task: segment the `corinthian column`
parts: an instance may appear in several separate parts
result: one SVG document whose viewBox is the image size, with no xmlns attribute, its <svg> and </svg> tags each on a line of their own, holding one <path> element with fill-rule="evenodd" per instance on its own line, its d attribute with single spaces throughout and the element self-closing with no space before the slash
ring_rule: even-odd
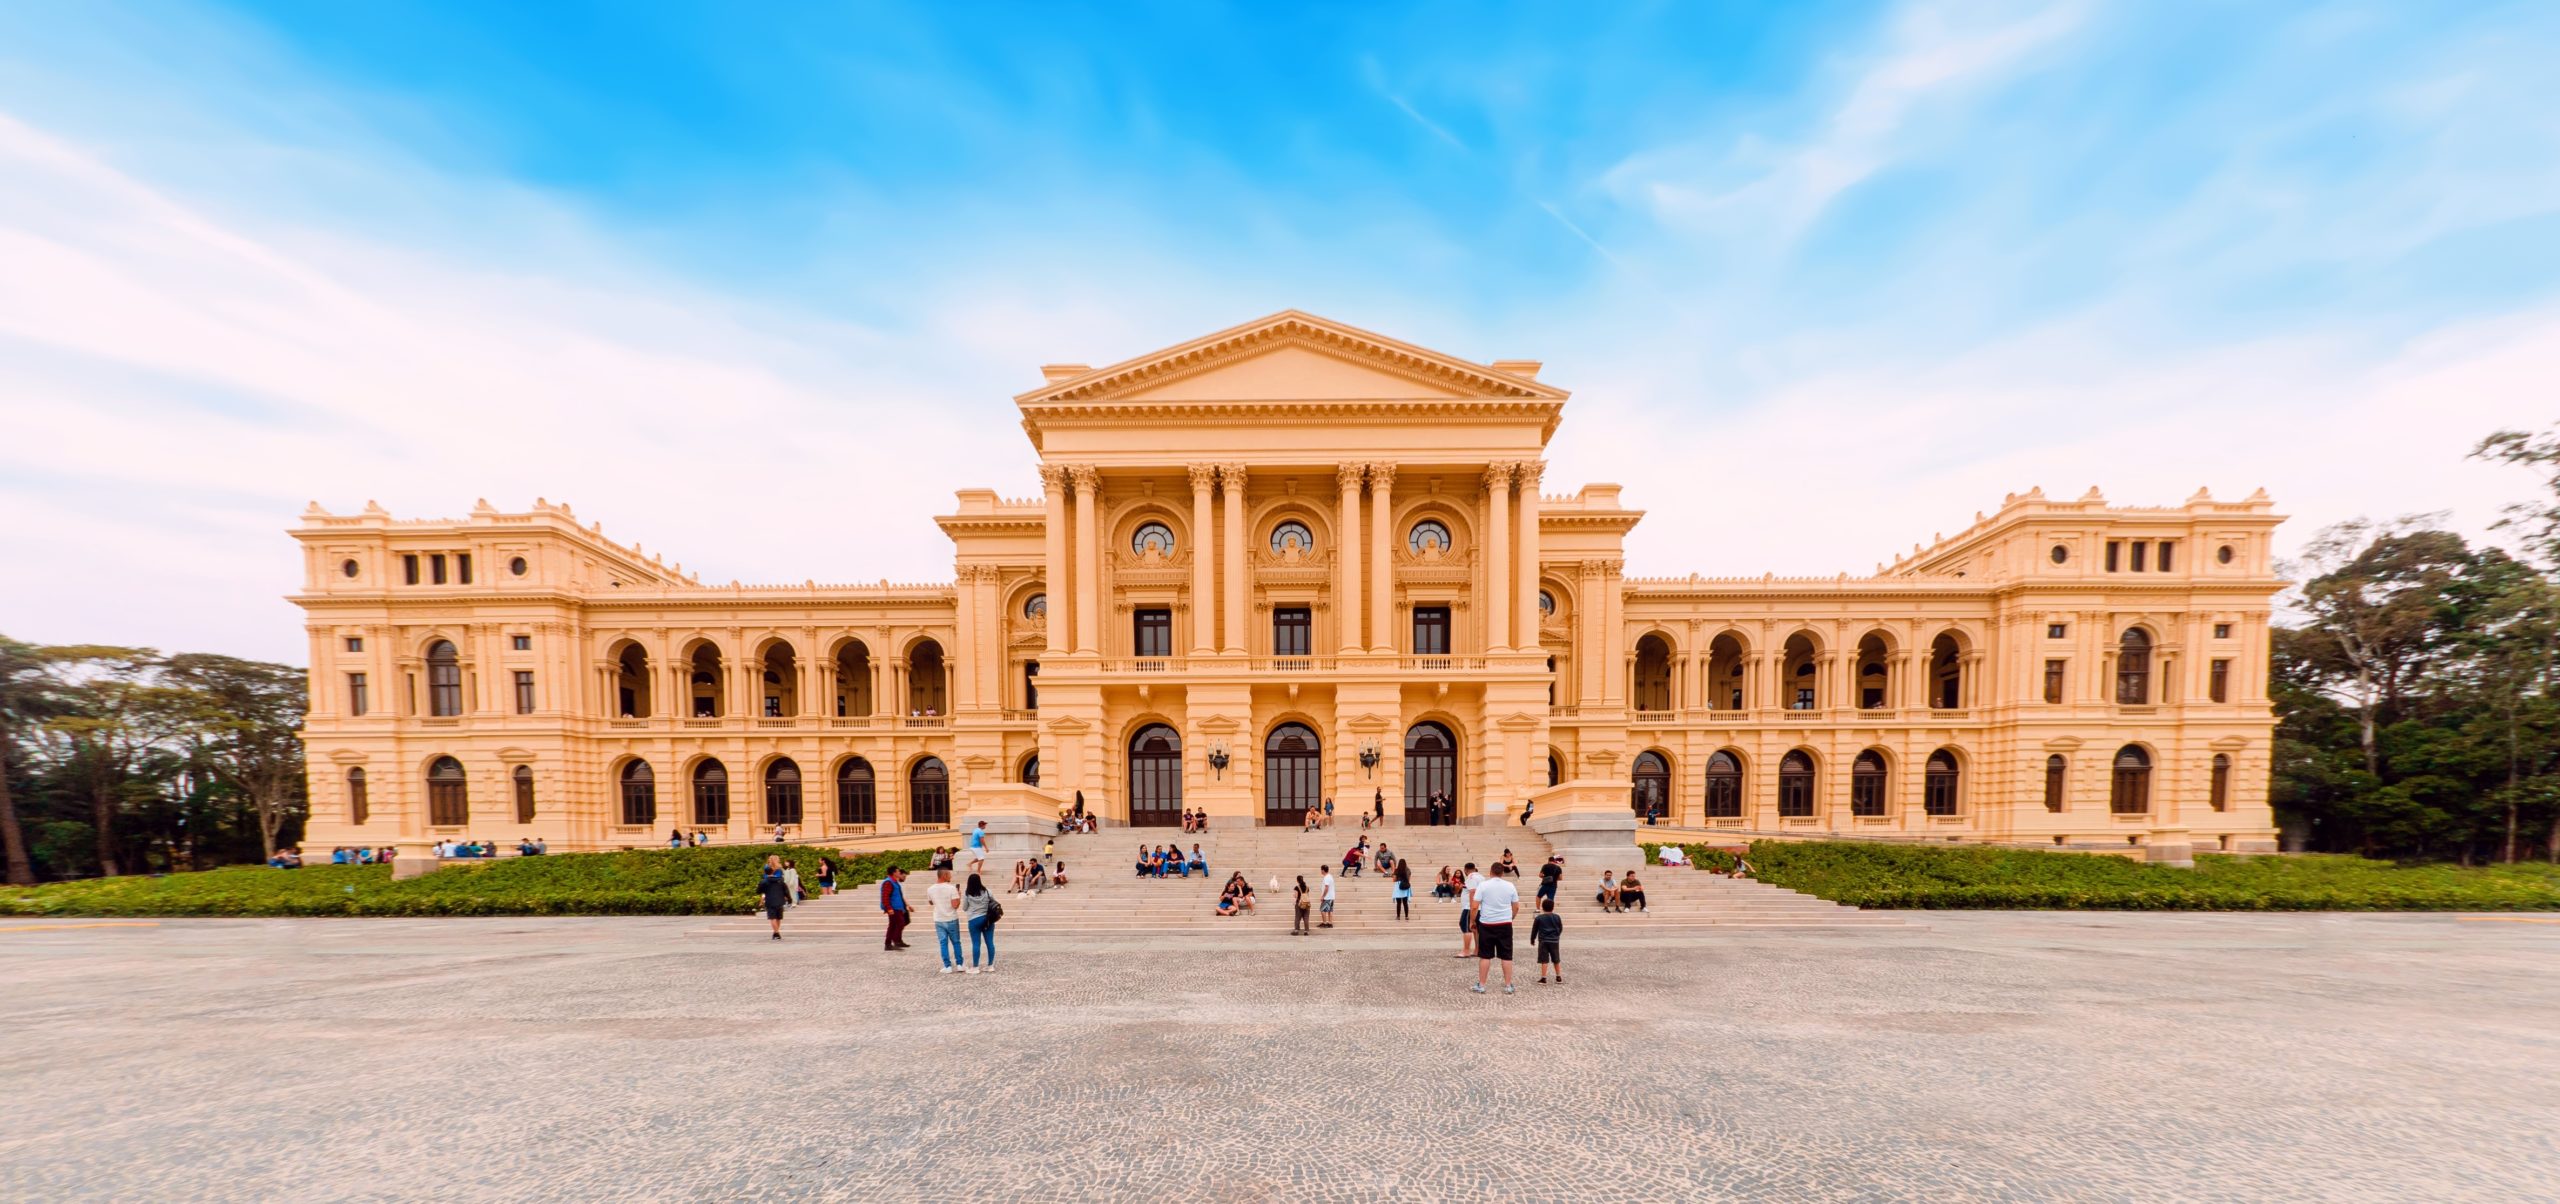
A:
<svg viewBox="0 0 2560 1204">
<path fill-rule="evenodd" d="M 1396 466 L 1386 463 L 1376 463 L 1366 466 L 1372 500 L 1369 623 L 1369 643 L 1373 651 L 1392 652 L 1395 646 L 1392 543 L 1395 525 L 1391 495 Z"/>
<path fill-rule="evenodd" d="M 1190 611 L 1192 626 L 1192 655 L 1206 655 L 1216 648 L 1217 612 L 1214 593 L 1216 563 L 1211 535 L 1213 527 L 1212 494 L 1216 477 L 1215 467 L 1205 464 L 1188 465 L 1188 476 L 1192 492 L 1191 545 L 1192 566 Z M 1229 540 L 1226 556 L 1235 557 L 1236 551 Z"/>
<path fill-rule="evenodd" d="M 1107 601 L 1102 595 L 1099 567 L 1098 473 L 1092 466 L 1076 466 L 1070 470 L 1075 494 L 1076 516 L 1075 623 L 1077 653 L 1092 654 L 1098 652 L 1098 617 Z"/>
<path fill-rule="evenodd" d="M 1512 648 L 1509 604 L 1517 589 L 1508 574 L 1510 546 L 1509 518 L 1511 485 L 1515 465 L 1506 463 L 1488 465 L 1484 473 L 1490 536 L 1485 540 L 1484 575 L 1487 609 L 1484 631 L 1488 651 Z"/>
<path fill-rule="evenodd" d="M 1046 596 L 1044 620 L 1045 651 L 1053 658 L 1068 651 L 1066 625 L 1070 599 L 1070 580 L 1067 556 L 1068 499 L 1070 487 L 1067 470 L 1060 465 L 1044 464 L 1039 467 L 1046 505 L 1044 525 L 1045 552 L 1043 589 Z"/>
<path fill-rule="evenodd" d="M 1517 633 L 1512 646 L 1523 651 L 1539 649 L 1541 613 L 1538 604 L 1541 568 L 1540 533 L 1540 486 L 1544 464 L 1535 460 L 1521 462 L 1513 466 L 1518 498 L 1519 519 L 1517 537 L 1517 554 L 1513 568 L 1516 590 L 1515 622 Z"/>
<path fill-rule="evenodd" d="M 1364 466 L 1357 464 L 1340 464 L 1337 471 L 1340 498 L 1338 519 L 1340 530 L 1336 551 L 1339 569 L 1334 609 L 1340 632 L 1340 650 L 1346 654 L 1356 653 L 1364 647 L 1361 640 L 1363 599 L 1360 587 L 1360 493 Z"/>
<path fill-rule="evenodd" d="M 1245 515 L 1247 470 L 1243 463 L 1231 463 L 1219 467 L 1218 475 L 1223 492 L 1225 561 L 1224 616 L 1225 633 L 1223 647 L 1226 652 L 1241 655 L 1247 650 L 1245 631 L 1248 589 L 1245 568 L 1247 560 Z"/>
</svg>

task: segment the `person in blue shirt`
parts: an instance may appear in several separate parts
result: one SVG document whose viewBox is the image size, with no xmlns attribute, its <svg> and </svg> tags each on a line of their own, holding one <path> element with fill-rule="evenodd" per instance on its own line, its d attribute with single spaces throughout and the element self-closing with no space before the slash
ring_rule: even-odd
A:
<svg viewBox="0 0 2560 1204">
<path fill-rule="evenodd" d="M 903 932 L 910 918 L 910 912 L 903 893 L 904 869 L 892 869 L 882 883 L 881 896 L 881 908 L 887 917 L 887 928 L 884 940 L 884 950 L 899 950 L 909 948 L 903 940 Z"/>
</svg>

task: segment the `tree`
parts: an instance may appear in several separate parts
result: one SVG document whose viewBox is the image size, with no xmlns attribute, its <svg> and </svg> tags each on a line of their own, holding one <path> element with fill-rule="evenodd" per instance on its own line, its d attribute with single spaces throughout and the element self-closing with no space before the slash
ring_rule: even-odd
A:
<svg viewBox="0 0 2560 1204">
<path fill-rule="evenodd" d="M 2443 616 L 2442 597 L 2453 580 L 2472 563 L 2470 551 L 2458 535 L 2424 526 L 2430 516 L 2408 516 L 2384 524 L 2356 518 L 2318 532 L 2306 548 L 2304 564 L 2288 568 L 2306 578 L 2300 592 L 2301 605 L 2327 643 L 2316 642 L 2304 651 L 2315 657 L 2333 653 L 2342 667 L 2343 687 L 2356 711 L 2365 772 L 2378 778 L 2383 773 L 2377 737 L 2380 726 L 2398 713 L 2408 686 L 2439 648 Z"/>
<path fill-rule="evenodd" d="M 2527 561 L 2539 570 L 2530 584 L 2519 585 L 2511 604 L 2516 613 L 2532 618 L 2519 624 L 2518 640 L 2537 650 L 2507 668 L 2515 688 L 2509 712 L 2511 759 L 2505 800 L 2510 819 L 2506 859 L 2514 858 L 2514 817 L 2528 795 L 2544 800 L 2552 812 L 2545 845 L 2547 859 L 2560 864 L 2560 801 L 2560 783 L 2527 781 L 2560 772 L 2560 741 L 2551 734 L 2557 723 L 2550 713 L 2560 698 L 2560 618 L 2560 594 L 2552 583 L 2560 573 L 2560 426 L 2538 436 L 2522 431 L 2501 431 L 2484 438 L 2471 457 L 2533 469 L 2542 475 L 2542 495 L 2534 501 L 2510 504 L 2497 527 L 2522 533 Z M 2524 712 L 2528 695 L 2534 701 L 2542 755 L 2539 773 L 2525 774 Z"/>
<path fill-rule="evenodd" d="M 133 861 L 123 855 L 117 836 L 119 813 L 128 805 L 145 759 L 164 750 L 173 738 L 205 717 L 206 703 L 193 690 L 163 684 L 157 677 L 163 659 L 154 650 L 100 645 L 51 646 L 42 650 L 55 680 L 71 702 L 66 712 L 46 720 L 41 730 L 60 745 L 59 760 L 89 803 L 101 873 L 116 877 Z"/>
<path fill-rule="evenodd" d="M 5 845 L 6 879 L 10 885 L 29 885 L 37 881 L 10 781 L 19 733 L 57 712 L 61 703 L 45 659 L 36 647 L 0 636 L 0 845 Z"/>
<path fill-rule="evenodd" d="M 272 858 L 285 823 L 303 813 L 306 764 L 300 731 L 307 709 L 307 677 L 301 669 L 210 654 L 181 654 L 162 663 L 166 682 L 195 692 L 204 705 L 201 723 L 191 735 L 195 744 L 192 757 L 218 781 L 245 796 L 253 809 L 264 855 Z"/>
</svg>

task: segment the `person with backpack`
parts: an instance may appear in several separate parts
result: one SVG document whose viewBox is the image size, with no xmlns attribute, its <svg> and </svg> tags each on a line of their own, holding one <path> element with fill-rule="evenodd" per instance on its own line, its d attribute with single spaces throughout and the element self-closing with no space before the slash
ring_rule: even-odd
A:
<svg viewBox="0 0 2560 1204">
<path fill-rule="evenodd" d="M 1312 935 L 1309 925 L 1310 915 L 1310 892 L 1304 875 L 1299 875 L 1296 879 L 1293 907 L 1294 919 L 1291 935 Z"/>
<path fill-rule="evenodd" d="M 969 938 L 969 964 L 966 973 L 994 973 L 996 950 L 991 929 L 1002 914 L 1001 904 L 985 886 L 979 874 L 973 873 L 968 876 L 963 896 L 963 904 Z M 979 961 L 980 952 L 983 947 L 985 962 L 982 970 Z"/>
</svg>

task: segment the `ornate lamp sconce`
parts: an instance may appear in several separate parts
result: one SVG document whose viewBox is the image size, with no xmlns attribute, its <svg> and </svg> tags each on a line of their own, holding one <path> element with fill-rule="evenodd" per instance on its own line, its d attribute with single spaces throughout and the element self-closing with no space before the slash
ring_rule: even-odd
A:
<svg viewBox="0 0 2560 1204">
<path fill-rule="evenodd" d="M 1380 749 L 1376 741 L 1364 741 L 1359 749 L 1358 759 L 1364 770 L 1368 771 L 1370 778 L 1374 779 L 1374 770 L 1381 758 Z"/>
<path fill-rule="evenodd" d="M 1232 762 L 1227 747 L 1222 743 L 1211 746 L 1207 754 L 1207 761 L 1218 774 L 1219 781 L 1223 779 L 1223 770 Z"/>
</svg>

